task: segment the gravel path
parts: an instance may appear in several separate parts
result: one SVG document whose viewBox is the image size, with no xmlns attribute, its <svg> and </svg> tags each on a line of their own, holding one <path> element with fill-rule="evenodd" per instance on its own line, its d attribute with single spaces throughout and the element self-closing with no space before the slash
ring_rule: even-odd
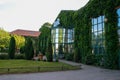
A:
<svg viewBox="0 0 120 80">
<path fill-rule="evenodd" d="M 103 69 L 91 66 L 89 66 L 81 64 L 82 68 L 81 70 L 69 71 L 52 72 L 38 73 L 21 74 L 12 74 L 4 75 L 0 75 L 0 80 L 120 80 L 120 70 L 113 70 Z"/>
</svg>

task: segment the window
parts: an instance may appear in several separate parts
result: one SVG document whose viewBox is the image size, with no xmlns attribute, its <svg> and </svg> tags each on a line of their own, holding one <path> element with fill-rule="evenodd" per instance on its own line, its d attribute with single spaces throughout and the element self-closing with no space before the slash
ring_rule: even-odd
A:
<svg viewBox="0 0 120 80">
<path fill-rule="evenodd" d="M 118 31 L 119 39 L 118 37 L 120 43 L 120 7 L 118 10 L 117 8 L 118 20 Z"/>
<path fill-rule="evenodd" d="M 100 54 L 104 53 L 104 40 L 105 42 L 104 37 L 104 16 L 100 16 L 96 18 L 92 18 L 92 45 L 93 51 L 91 51 L 95 54 Z"/>
</svg>

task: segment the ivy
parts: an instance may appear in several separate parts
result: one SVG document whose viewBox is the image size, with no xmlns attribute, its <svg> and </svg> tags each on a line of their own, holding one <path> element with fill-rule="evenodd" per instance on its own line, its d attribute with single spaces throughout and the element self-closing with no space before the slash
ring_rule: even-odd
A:
<svg viewBox="0 0 120 80">
<path fill-rule="evenodd" d="M 74 41 L 75 49 L 76 50 L 80 49 L 80 51 L 74 51 L 76 52 L 80 52 L 77 54 L 81 55 L 81 59 L 80 59 L 82 63 L 85 63 L 86 61 L 86 57 L 92 54 L 91 39 L 91 28 L 92 30 L 91 18 L 95 18 L 101 15 L 104 15 L 106 19 L 107 17 L 107 22 L 105 22 L 105 46 L 104 63 L 104 67 L 113 69 L 117 69 L 119 64 L 118 63 L 118 57 L 119 45 L 117 30 L 117 18 L 116 7 L 120 6 L 120 0 L 89 0 L 89 1 L 85 6 L 80 9 L 76 11 L 61 11 L 57 18 L 60 18 L 61 25 L 67 28 L 70 28 L 68 27 L 73 26 L 75 29 L 75 37 Z M 76 49 L 77 48 L 79 49 Z"/>
</svg>

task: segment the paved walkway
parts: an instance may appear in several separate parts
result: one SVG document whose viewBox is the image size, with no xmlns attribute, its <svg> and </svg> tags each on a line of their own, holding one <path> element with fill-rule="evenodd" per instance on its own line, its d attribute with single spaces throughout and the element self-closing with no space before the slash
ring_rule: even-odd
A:
<svg viewBox="0 0 120 80">
<path fill-rule="evenodd" d="M 61 62 L 72 65 L 73 66 L 80 66 L 82 64 L 78 63 L 77 63 L 69 61 L 63 60 L 59 60 L 59 62 Z"/>
<path fill-rule="evenodd" d="M 67 71 L 53 72 L 37 73 L 21 74 L 14 74 L 4 75 L 0 75 L 0 80 L 120 80 L 120 70 L 116 70 L 102 69 L 98 67 L 95 67 L 86 65 L 80 64 L 82 68 L 81 70 Z M 74 64 L 73 62 L 69 62 L 69 63 L 73 63 Z M 75 64 L 77 64 L 76 62 Z"/>
</svg>

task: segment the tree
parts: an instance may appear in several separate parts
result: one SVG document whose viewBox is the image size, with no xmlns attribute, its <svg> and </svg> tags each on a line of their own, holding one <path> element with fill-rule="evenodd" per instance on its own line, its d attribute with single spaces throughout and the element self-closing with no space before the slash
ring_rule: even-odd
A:
<svg viewBox="0 0 120 80">
<path fill-rule="evenodd" d="M 31 38 L 26 38 L 25 47 L 25 57 L 27 60 L 31 60 L 33 57 L 34 53 L 33 44 Z"/>
<path fill-rule="evenodd" d="M 51 27 L 50 29 L 51 25 L 51 24 L 47 22 L 48 23 L 43 24 L 39 30 L 41 33 L 39 37 L 39 52 L 40 50 L 42 54 L 45 55 L 45 53 L 47 49 L 47 44 L 48 38 L 51 32 Z"/>
<path fill-rule="evenodd" d="M 9 50 L 8 54 L 10 59 L 14 59 L 15 53 L 16 44 L 15 39 L 14 37 L 11 37 L 9 46 Z"/>
<path fill-rule="evenodd" d="M 25 38 L 21 36 L 17 35 L 13 35 L 16 41 L 16 48 L 19 49 L 23 46 L 24 46 L 25 40 Z"/>
<path fill-rule="evenodd" d="M 49 37 L 48 44 L 46 56 L 47 56 L 47 59 L 50 63 L 53 59 L 52 50 L 52 45 L 50 35 Z"/>
<path fill-rule="evenodd" d="M 9 47 L 10 37 L 9 33 L 4 30 L 0 28 L 0 47 L 1 49 L 8 48 Z"/>
</svg>

